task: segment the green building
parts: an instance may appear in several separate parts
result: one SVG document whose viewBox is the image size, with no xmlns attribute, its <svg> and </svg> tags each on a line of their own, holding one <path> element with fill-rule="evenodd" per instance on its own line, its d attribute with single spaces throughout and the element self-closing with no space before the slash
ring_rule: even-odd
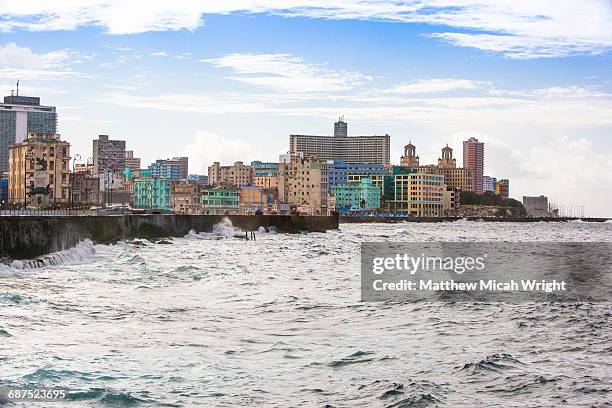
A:
<svg viewBox="0 0 612 408">
<path fill-rule="evenodd" d="M 362 210 L 381 209 L 381 191 L 380 187 L 376 186 L 370 178 L 361 178 L 359 182 L 339 183 L 333 186 L 331 190 L 335 196 L 336 210 L 341 212 L 346 211 Z"/>
<path fill-rule="evenodd" d="M 232 214 L 238 214 L 240 210 L 240 196 L 238 190 L 226 188 L 212 188 L 214 189 L 204 190 L 202 197 L 202 204 L 203 214 L 219 215 Z"/>
<path fill-rule="evenodd" d="M 171 189 L 172 181 L 164 178 L 142 177 L 134 180 L 134 199 L 135 207 L 139 208 L 160 210 L 167 211 L 172 211 Z"/>
</svg>

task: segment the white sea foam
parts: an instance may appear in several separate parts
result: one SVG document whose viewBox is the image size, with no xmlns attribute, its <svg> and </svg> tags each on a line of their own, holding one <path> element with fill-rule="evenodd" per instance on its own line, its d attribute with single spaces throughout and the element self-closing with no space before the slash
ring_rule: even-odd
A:
<svg viewBox="0 0 612 408">
<path fill-rule="evenodd" d="M 95 254 L 94 244 L 91 240 L 87 239 L 80 242 L 74 247 L 67 250 L 57 252 L 42 256 L 38 258 L 30 260 L 14 260 L 10 266 L 16 269 L 27 269 L 66 264 L 72 264 L 79 263 L 91 257 Z"/>
</svg>

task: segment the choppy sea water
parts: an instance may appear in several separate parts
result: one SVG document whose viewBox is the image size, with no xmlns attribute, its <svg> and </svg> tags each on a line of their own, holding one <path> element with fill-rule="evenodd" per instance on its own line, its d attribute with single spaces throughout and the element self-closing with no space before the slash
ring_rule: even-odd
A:
<svg viewBox="0 0 612 408">
<path fill-rule="evenodd" d="M 211 234 L 193 234 L 164 244 L 141 241 L 106 246 L 85 244 L 43 267 L 21 264 L 0 268 L 0 386 L 63 386 L 72 390 L 69 402 L 48 404 L 27 403 L 22 406 L 131 406 L 140 407 L 241 406 L 425 407 L 444 406 L 590 407 L 612 405 L 612 324 L 610 303 L 533 303 L 529 304 L 457 303 L 438 298 L 414 303 L 360 303 L 360 241 L 582 241 L 612 242 L 612 224 L 570 223 L 484 223 L 460 222 L 435 224 L 342 224 L 340 231 L 292 235 L 258 232 L 256 242 L 232 237 L 243 234 L 224 224 Z"/>
</svg>

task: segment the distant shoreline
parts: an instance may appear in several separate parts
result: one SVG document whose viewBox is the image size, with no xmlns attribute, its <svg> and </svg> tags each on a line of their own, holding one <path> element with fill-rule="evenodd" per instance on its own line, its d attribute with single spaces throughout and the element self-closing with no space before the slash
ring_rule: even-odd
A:
<svg viewBox="0 0 612 408">
<path fill-rule="evenodd" d="M 556 218 L 548 217 L 406 217 L 354 216 L 340 216 L 339 223 L 400 223 L 404 222 L 427 223 L 454 222 L 463 220 L 471 222 L 513 222 L 517 223 L 534 222 L 571 222 L 576 221 L 601 223 L 612 220 L 612 218 L 595 218 L 585 217 L 581 218 L 563 217 Z"/>
</svg>

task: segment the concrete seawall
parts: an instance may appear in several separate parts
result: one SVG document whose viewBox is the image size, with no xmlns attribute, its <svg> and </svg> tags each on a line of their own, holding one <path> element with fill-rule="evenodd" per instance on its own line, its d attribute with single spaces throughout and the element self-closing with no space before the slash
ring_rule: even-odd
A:
<svg viewBox="0 0 612 408">
<path fill-rule="evenodd" d="M 151 215 L 87 216 L 46 216 L 42 217 L 20 216 L 0 216 L 0 258 L 5 260 L 10 259 L 32 259 L 42 255 L 73 248 L 80 240 L 89 239 L 98 244 L 106 244 L 133 238 L 151 239 L 165 237 L 179 237 L 188 234 L 191 229 L 197 232 L 211 232 L 215 224 L 221 222 L 225 216 L 202 215 L 168 215 L 155 214 Z M 301 231 L 320 232 L 338 228 L 338 216 L 314 216 L 313 217 L 272 215 L 227 216 L 234 226 L 246 230 L 257 230 L 261 225 L 265 228 L 272 227 L 281 233 L 296 233 Z"/>
<path fill-rule="evenodd" d="M 402 217 L 356 216 L 340 216 L 340 223 L 398 223 L 405 222 L 428 223 L 450 222 L 459 220 L 493 222 L 565 222 L 578 220 L 579 218 L 560 217 L 559 218 L 543 217 Z M 580 218 L 584 222 L 606 222 L 609 218 Z"/>
</svg>

